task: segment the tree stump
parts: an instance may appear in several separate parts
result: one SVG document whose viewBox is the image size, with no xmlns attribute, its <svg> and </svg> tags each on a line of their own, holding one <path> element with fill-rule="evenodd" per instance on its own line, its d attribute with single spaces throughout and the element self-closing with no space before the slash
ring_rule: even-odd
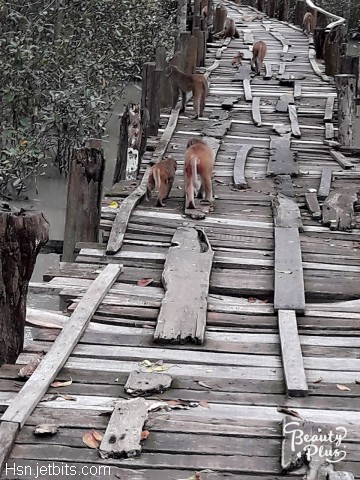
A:
<svg viewBox="0 0 360 480">
<path fill-rule="evenodd" d="M 341 74 L 335 76 L 335 82 L 337 90 L 338 104 L 338 140 L 342 146 L 352 146 L 354 141 L 353 136 L 353 128 L 355 116 L 355 103 L 354 101 L 356 80 L 354 75 Z"/>
<path fill-rule="evenodd" d="M 78 148 L 73 150 L 72 158 L 70 164 L 67 193 L 67 202 L 63 252 L 62 261 L 69 262 L 74 261 L 74 251 L 76 243 L 81 242 L 98 242 L 100 220 L 101 214 L 101 206 L 102 186 L 105 163 L 103 152 L 99 141 L 94 140 L 89 147 Z"/>
<path fill-rule="evenodd" d="M 26 302 L 29 282 L 33 272 L 37 256 L 43 246 L 49 239 L 49 224 L 41 212 L 37 212 L 21 210 L 13 214 L 10 209 L 0 208 L 0 365 L 15 362 L 23 347 L 25 319 L 26 315 Z"/>
</svg>

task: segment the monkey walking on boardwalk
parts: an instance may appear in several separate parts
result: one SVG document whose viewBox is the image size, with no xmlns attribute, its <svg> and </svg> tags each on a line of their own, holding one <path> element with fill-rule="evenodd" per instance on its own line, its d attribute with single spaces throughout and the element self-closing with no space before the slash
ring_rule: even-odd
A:
<svg viewBox="0 0 360 480">
<path fill-rule="evenodd" d="M 177 167 L 176 161 L 172 158 L 166 158 L 155 164 L 150 164 L 151 168 L 147 184 L 146 199 L 149 200 L 152 191 L 155 187 L 158 190 L 157 205 L 161 207 L 165 206 L 164 200 L 168 198 L 173 184 Z"/>
<path fill-rule="evenodd" d="M 253 44 L 253 56 L 251 62 L 251 69 L 257 73 L 258 74 L 260 74 L 262 67 L 265 55 L 267 50 L 266 45 L 264 41 L 258 41 Z"/>
</svg>

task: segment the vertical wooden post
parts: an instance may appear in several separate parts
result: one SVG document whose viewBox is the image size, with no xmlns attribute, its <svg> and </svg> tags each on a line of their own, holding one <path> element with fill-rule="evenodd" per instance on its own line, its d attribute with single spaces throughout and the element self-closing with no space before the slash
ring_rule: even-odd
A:
<svg viewBox="0 0 360 480">
<path fill-rule="evenodd" d="M 177 3 L 177 30 L 178 34 L 175 43 L 175 50 L 176 52 L 179 48 L 180 37 L 180 33 L 186 31 L 187 23 L 187 0 L 178 0 Z"/>
<path fill-rule="evenodd" d="M 316 27 L 314 31 L 313 38 L 315 51 L 316 53 L 316 58 L 321 59 L 323 58 L 324 54 L 325 31 L 325 29 L 320 27 Z"/>
<path fill-rule="evenodd" d="M 289 0 L 280 0 L 279 3 L 279 20 L 287 22 L 288 21 L 289 9 Z"/>
<path fill-rule="evenodd" d="M 324 50 L 325 70 L 326 75 L 332 76 L 338 74 L 340 71 L 340 50 L 342 42 L 342 36 L 341 27 L 335 27 L 329 32 L 325 32 Z"/>
<path fill-rule="evenodd" d="M 227 11 L 225 7 L 221 4 L 217 4 L 216 9 L 215 7 L 214 22 L 214 33 L 218 33 L 224 29 L 224 25 L 227 17 Z"/>
<path fill-rule="evenodd" d="M 260 12 L 264 12 L 265 4 L 265 0 L 257 0 L 257 8 Z"/>
<path fill-rule="evenodd" d="M 125 179 L 126 177 L 127 154 L 128 144 L 128 128 L 130 123 L 129 112 L 129 106 L 127 106 L 121 117 L 120 122 L 120 127 L 117 157 L 114 172 L 113 180 L 113 184 Z"/>
<path fill-rule="evenodd" d="M 197 66 L 202 66 L 204 65 L 205 55 L 205 32 L 201 31 L 199 28 L 195 28 L 193 34 L 195 38 L 196 36 L 197 42 Z"/>
<path fill-rule="evenodd" d="M 89 141 L 89 147 L 78 148 L 73 150 L 69 171 L 67 191 L 67 202 L 65 228 L 62 261 L 66 262 L 70 262 L 74 261 L 74 251 L 76 243 L 81 242 L 98 242 L 101 213 L 102 184 L 105 165 L 103 150 L 100 145 L 100 140 Z"/>
<path fill-rule="evenodd" d="M 357 56 L 352 56 L 342 55 L 340 58 L 340 73 L 343 74 L 350 74 L 355 75 L 355 84 L 356 82 L 355 96 L 357 96 L 358 89 L 359 75 L 359 57 Z"/>
<path fill-rule="evenodd" d="M 187 73 L 188 73 L 192 74 L 196 72 L 197 61 L 198 43 L 198 38 L 194 36 L 191 36 L 189 40 L 188 48 L 187 65 Z"/>
<path fill-rule="evenodd" d="M 207 19 L 207 39 L 211 42 L 214 31 L 214 0 L 209 0 L 207 1 L 208 11 L 207 16 L 206 21 Z"/>
<path fill-rule="evenodd" d="M 267 14 L 270 18 L 274 18 L 275 16 L 276 0 L 268 0 L 267 7 Z"/>
<path fill-rule="evenodd" d="M 26 211 L 21 209 L 19 213 L 12 213 L 9 207 L 0 208 L 0 365 L 7 363 L 15 363 L 23 348 L 24 332 L 26 313 L 26 305 L 28 286 L 35 264 L 37 256 L 41 248 L 49 239 L 49 224 L 41 212 Z"/>
<path fill-rule="evenodd" d="M 303 23 L 303 19 L 306 12 L 306 4 L 305 0 L 297 0 L 295 12 L 295 25 L 297 25 L 302 27 Z"/>
<path fill-rule="evenodd" d="M 356 80 L 354 75 L 343 74 L 335 75 L 335 82 L 337 90 L 338 104 L 338 140 L 342 146 L 353 146 L 353 129 L 355 114 L 355 103 L 354 101 Z"/>
<path fill-rule="evenodd" d="M 192 30 L 196 27 L 200 27 L 200 17 L 201 9 L 200 0 L 194 0 L 194 9 L 192 26 Z"/>
<path fill-rule="evenodd" d="M 142 98 L 141 102 L 142 108 L 146 108 L 149 113 L 149 118 L 148 135 L 157 135 L 158 131 L 160 117 L 159 98 L 159 88 L 161 77 L 161 72 L 158 68 L 157 70 L 155 62 L 147 62 L 143 64 L 142 85 Z"/>
<path fill-rule="evenodd" d="M 161 75 L 159 89 L 159 108 L 170 107 L 172 104 L 172 98 L 170 81 L 166 74 L 166 68 L 167 64 L 166 59 L 166 52 L 164 47 L 157 47 L 156 52 L 156 59 L 155 61 L 156 65 L 156 69 L 161 70 Z"/>
</svg>

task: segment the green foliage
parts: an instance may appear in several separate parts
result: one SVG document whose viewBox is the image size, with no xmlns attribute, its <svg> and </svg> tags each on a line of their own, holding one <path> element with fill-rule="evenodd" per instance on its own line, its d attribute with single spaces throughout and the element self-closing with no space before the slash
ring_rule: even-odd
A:
<svg viewBox="0 0 360 480">
<path fill-rule="evenodd" d="M 14 188 L 20 191 L 24 186 L 24 180 L 33 173 L 38 174 L 46 157 L 54 158 L 60 170 L 66 172 L 72 147 L 83 144 L 86 138 L 102 136 L 114 101 L 118 98 L 126 84 L 141 73 L 142 63 L 154 60 L 156 46 L 161 45 L 171 50 L 172 44 L 173 13 L 171 0 L 26 0 L 9 1 L 4 0 L 0 2 L 0 96 L 1 100 L 0 137 L 1 156 L 0 161 L 0 194 L 5 195 Z"/>
</svg>

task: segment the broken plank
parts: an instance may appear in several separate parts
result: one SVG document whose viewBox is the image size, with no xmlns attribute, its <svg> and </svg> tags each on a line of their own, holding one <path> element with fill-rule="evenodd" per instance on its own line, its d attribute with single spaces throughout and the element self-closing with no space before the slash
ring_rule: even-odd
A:
<svg viewBox="0 0 360 480">
<path fill-rule="evenodd" d="M 247 184 L 245 176 L 245 166 L 247 158 L 253 147 L 252 145 L 242 145 L 237 153 L 234 165 L 233 179 L 235 188 L 246 188 Z"/>
<path fill-rule="evenodd" d="M 245 78 L 243 81 L 244 92 L 245 100 L 248 101 L 252 101 L 253 98 L 251 89 L 250 78 Z"/>
<path fill-rule="evenodd" d="M 220 139 L 224 137 L 224 136 L 230 128 L 231 126 L 231 120 L 226 120 L 228 121 L 218 121 L 212 122 L 210 121 L 206 122 L 206 123 L 202 131 L 202 135 L 204 136 L 213 137 Z"/>
<path fill-rule="evenodd" d="M 279 227 L 275 227 L 275 265 L 274 308 L 276 311 L 281 310 L 293 310 L 297 313 L 303 313 L 305 309 L 305 298 L 303 273 L 299 232 L 297 227 L 291 227 L 287 228 Z"/>
<path fill-rule="evenodd" d="M 312 431 L 312 427 L 311 422 L 295 418 L 288 415 L 283 419 L 282 426 L 282 439 L 281 466 L 284 471 L 289 472 L 299 469 L 303 465 L 305 452 L 304 451 L 304 444 L 301 442 L 294 442 L 294 436 L 299 429 L 304 435 L 311 435 Z"/>
<path fill-rule="evenodd" d="M 135 396 L 150 396 L 154 394 L 162 393 L 171 387 L 172 379 L 170 375 L 162 373 L 157 372 L 147 373 L 148 372 L 133 371 L 129 376 L 124 387 L 125 391 L 129 394 Z"/>
<path fill-rule="evenodd" d="M 346 158 L 343 154 L 339 152 L 334 150 L 330 150 L 330 154 L 333 159 L 344 169 L 352 169 L 354 168 L 354 164 Z"/>
<path fill-rule="evenodd" d="M 254 41 L 254 37 L 251 31 L 251 30 L 247 31 L 244 31 L 244 44 L 249 45 L 253 45 Z"/>
<path fill-rule="evenodd" d="M 144 424 L 148 418 L 148 407 L 146 401 L 142 398 L 135 398 L 137 399 L 123 400 L 116 402 L 105 433 L 100 445 L 99 451 L 100 455 L 103 459 L 110 458 L 133 457 L 138 456 L 141 451 L 141 445 L 140 443 Z"/>
<path fill-rule="evenodd" d="M 273 125 L 273 129 L 278 135 L 282 135 L 287 134 L 290 132 L 291 132 L 291 126 L 289 125 L 279 124 L 275 124 Z"/>
<path fill-rule="evenodd" d="M 330 167 L 323 167 L 322 170 L 320 183 L 318 191 L 318 198 L 322 200 L 326 198 L 327 198 L 330 193 L 331 188 L 332 176 L 332 168 Z"/>
<path fill-rule="evenodd" d="M 252 76 L 252 71 L 250 65 L 251 64 L 245 64 L 240 66 L 237 72 L 236 72 L 232 81 L 243 81 L 244 79 L 249 78 Z"/>
<path fill-rule="evenodd" d="M 333 123 L 328 122 L 326 123 L 325 124 L 325 139 L 328 140 L 332 140 L 334 137 L 334 127 Z"/>
<path fill-rule="evenodd" d="M 278 310 L 278 321 L 282 359 L 287 395 L 294 397 L 304 396 L 308 395 L 308 388 L 306 378 L 297 325 L 296 314 L 294 310 Z M 289 292 L 291 295 L 291 290 Z"/>
<path fill-rule="evenodd" d="M 283 74 L 277 77 L 277 79 L 280 83 L 280 85 L 293 86 L 294 86 L 295 82 L 301 80 L 305 79 L 307 77 L 304 75 L 298 74 L 294 74 L 286 73 L 288 74 Z"/>
<path fill-rule="evenodd" d="M 254 97 L 252 101 L 252 116 L 254 124 L 259 127 L 262 125 L 260 109 L 260 97 Z"/>
<path fill-rule="evenodd" d="M 265 62 L 265 73 L 263 78 L 266 80 L 268 80 L 272 78 L 272 72 L 271 63 L 269 62 Z"/>
<path fill-rule="evenodd" d="M 295 105 L 289 105 L 288 108 L 292 131 L 293 136 L 297 138 L 301 138 L 301 132 L 299 127 L 297 114 L 296 107 Z"/>
<path fill-rule="evenodd" d="M 66 323 L 48 352 L 32 375 L 8 407 L 1 420 L 15 422 L 23 426 L 28 417 L 46 392 L 49 386 L 63 366 L 81 337 L 98 307 L 122 271 L 122 265 L 116 264 L 108 264 L 101 272 L 88 289 L 79 302 L 71 316 Z"/>
<path fill-rule="evenodd" d="M 290 62 L 294 61 L 297 57 L 294 53 L 284 52 L 283 51 L 280 55 L 281 60 L 284 62 Z"/>
<path fill-rule="evenodd" d="M 294 84 L 294 93 L 293 95 L 295 100 L 301 99 L 302 91 L 301 83 L 299 81 L 295 81 Z"/>
<path fill-rule="evenodd" d="M 282 76 L 286 73 L 285 72 L 286 64 L 285 63 L 281 63 L 279 66 L 279 70 L 278 74 Z"/>
<path fill-rule="evenodd" d="M 297 228 L 301 231 L 303 230 L 303 226 L 301 218 L 300 211 L 295 199 L 286 196 L 280 193 L 279 192 L 272 202 L 272 206 L 274 219 L 274 223 L 275 227 L 283 227 L 287 228 L 292 227 Z"/>
<path fill-rule="evenodd" d="M 207 299 L 210 275 L 214 253 L 204 231 L 188 227 L 179 227 L 173 236 L 172 245 L 169 249 L 162 276 L 162 280 L 165 290 L 165 295 L 162 301 L 154 336 L 154 340 L 159 343 L 184 343 L 189 341 L 199 344 L 204 343 L 207 312 Z"/>
<path fill-rule="evenodd" d="M 325 110 L 324 119 L 325 122 L 332 122 L 333 120 L 333 114 L 335 98 L 334 96 L 331 96 L 327 97 Z"/>
<path fill-rule="evenodd" d="M 295 197 L 295 194 L 293 184 L 290 175 L 277 175 L 275 179 L 275 180 L 277 187 L 277 192 L 282 194 L 288 197 Z"/>
<path fill-rule="evenodd" d="M 0 428 L 0 473 L 4 468 L 13 446 L 19 429 L 18 423 L 1 421 Z"/>
<path fill-rule="evenodd" d="M 314 192 L 306 192 L 305 194 L 305 198 L 308 209 L 310 212 L 312 216 L 312 218 L 317 219 L 321 218 L 321 212 L 316 193 Z"/>
<path fill-rule="evenodd" d="M 229 98 L 225 98 L 221 105 L 221 108 L 225 110 L 231 110 L 233 107 L 234 103 L 236 103 L 238 102 L 238 98 L 236 97 L 233 97 Z"/>
<path fill-rule="evenodd" d="M 288 111 L 288 107 L 290 103 L 294 103 L 294 98 L 293 96 L 288 94 L 283 94 L 285 95 L 281 95 L 276 105 L 275 110 L 278 112 L 286 112 Z"/>
<path fill-rule="evenodd" d="M 354 216 L 354 205 L 357 200 L 357 195 L 355 191 L 351 192 L 346 190 L 343 191 L 332 191 L 323 203 L 322 213 L 323 211 L 322 222 L 324 226 L 329 226 L 331 230 L 350 231 L 354 226 L 355 221 Z"/>
<path fill-rule="evenodd" d="M 267 171 L 267 175 L 272 175 L 287 174 L 292 176 L 296 176 L 299 174 L 299 170 L 295 160 L 294 154 L 290 147 L 290 134 L 279 136 L 270 136 L 270 156 Z"/>
</svg>

